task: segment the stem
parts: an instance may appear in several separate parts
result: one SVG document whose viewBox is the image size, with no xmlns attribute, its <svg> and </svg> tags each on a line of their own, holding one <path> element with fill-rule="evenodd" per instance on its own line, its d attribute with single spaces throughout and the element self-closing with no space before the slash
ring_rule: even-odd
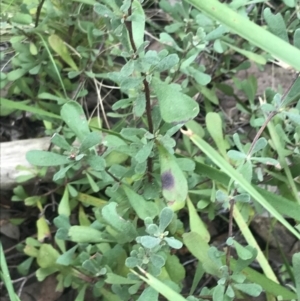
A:
<svg viewBox="0 0 300 301">
<path fill-rule="evenodd" d="M 146 111 L 148 124 L 149 132 L 152 134 L 154 134 L 153 124 L 152 117 L 151 103 L 150 94 L 150 89 L 149 84 L 145 78 L 143 81 L 145 91 L 146 105 Z"/>
<path fill-rule="evenodd" d="M 252 143 L 251 144 L 251 145 L 248 152 L 247 156 L 250 156 L 255 144 L 256 144 L 257 141 L 260 137 L 262 133 L 270 121 L 277 113 L 276 111 L 271 113 L 270 113 L 266 119 L 264 123 L 255 136 Z"/>
<path fill-rule="evenodd" d="M 229 217 L 228 234 L 228 238 L 232 237 L 233 235 L 233 216 L 234 202 L 235 204 L 234 199 L 230 199 Z M 228 268 L 228 272 L 230 276 L 231 273 L 230 263 L 231 249 L 231 245 L 229 245 L 227 246 L 226 257 L 226 264 Z"/>
<path fill-rule="evenodd" d="M 144 73 L 140 74 L 144 77 L 143 83 L 144 87 L 146 103 L 146 113 L 148 125 L 148 129 L 151 134 L 154 134 L 151 105 L 150 90 L 149 84 Z M 134 55 L 133 59 L 137 59 L 138 55 L 136 54 L 137 50 L 137 48 L 135 44 L 133 36 L 132 23 L 131 21 L 125 21 L 125 23 L 129 36 L 130 43 L 133 50 L 135 54 Z M 152 183 L 152 173 L 153 169 L 152 158 L 148 157 L 147 161 L 147 165 L 148 181 Z M 131 0 L 131 4 L 128 10 L 128 16 L 129 18 L 132 14 L 132 1 L 134 0 Z"/>
<path fill-rule="evenodd" d="M 37 8 L 36 17 L 35 24 L 35 28 L 38 26 L 39 22 L 39 21 L 41 10 L 45 1 L 46 0 L 42 0 L 39 4 Z"/>
<path fill-rule="evenodd" d="M 255 137 L 254 138 L 247 155 L 250 156 L 254 146 L 256 142 L 259 138 L 264 130 L 271 120 L 278 112 L 279 111 L 273 111 L 275 112 L 271 112 L 267 117 L 264 123 L 257 133 Z M 290 85 L 288 89 L 286 89 L 285 93 L 282 95 L 281 100 L 281 106 L 284 102 L 286 97 L 291 90 L 295 82 L 297 81 L 299 74 L 297 74 L 297 75 L 293 81 Z"/>
</svg>

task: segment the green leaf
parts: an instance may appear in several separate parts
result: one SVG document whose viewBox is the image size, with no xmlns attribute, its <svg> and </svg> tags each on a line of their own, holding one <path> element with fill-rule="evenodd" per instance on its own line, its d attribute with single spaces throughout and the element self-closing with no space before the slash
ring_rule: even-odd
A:
<svg viewBox="0 0 300 301">
<path fill-rule="evenodd" d="M 78 139 L 82 142 L 89 134 L 90 132 L 87 120 L 85 116 L 84 112 L 82 108 L 77 102 L 71 101 L 65 104 L 64 104 L 61 110 L 61 116 L 62 118 L 69 127 L 75 134 Z"/>
<path fill-rule="evenodd" d="M 178 240 L 173 237 L 165 237 L 164 239 L 171 248 L 178 249 L 182 248 L 183 245 L 181 241 Z"/>
<path fill-rule="evenodd" d="M 157 254 L 153 254 L 150 256 L 150 260 L 152 264 L 156 267 L 161 268 L 165 265 L 165 259 L 161 256 Z"/>
<path fill-rule="evenodd" d="M 173 40 L 172 36 L 165 32 L 161 32 L 163 33 L 160 33 L 159 38 L 160 36 L 160 42 L 163 42 L 161 43 L 166 44 L 181 52 L 182 50 L 178 45 L 174 39 Z"/>
<path fill-rule="evenodd" d="M 21 13 L 17 12 L 18 13 L 14 13 L 12 19 L 11 17 L 11 21 L 19 24 L 28 25 L 32 23 L 33 22 L 32 17 L 30 14 Z"/>
<path fill-rule="evenodd" d="M 31 197 L 26 197 L 24 201 L 25 205 L 28 206 L 37 206 L 37 203 L 40 202 L 41 202 L 42 197 L 40 196 L 29 196 Z"/>
<path fill-rule="evenodd" d="M 220 115 L 218 113 L 210 112 L 206 115 L 206 123 L 207 129 L 217 146 L 220 152 L 225 159 L 227 156 L 226 149 L 228 148 L 228 144 L 225 140 L 223 135 L 222 122 Z"/>
<path fill-rule="evenodd" d="M 67 47 L 66 46 L 64 41 L 58 36 L 54 34 L 53 34 L 49 36 L 48 40 L 49 44 L 54 51 L 73 69 L 77 71 L 78 71 L 78 68 L 72 58 Z"/>
<path fill-rule="evenodd" d="M 57 228 L 63 228 L 68 230 L 69 229 L 71 225 L 70 224 L 69 218 L 68 217 L 63 215 L 61 215 L 57 216 L 54 220 L 54 223 Z"/>
<path fill-rule="evenodd" d="M 234 239 L 233 243 L 237 252 L 238 256 L 243 260 L 248 260 L 252 258 L 253 256 L 252 252 L 247 249 L 240 244 L 236 241 Z"/>
<path fill-rule="evenodd" d="M 138 163 L 142 163 L 146 161 L 150 155 L 153 147 L 154 145 L 154 140 L 150 141 L 146 144 L 136 153 L 135 158 L 136 159 Z"/>
<path fill-rule="evenodd" d="M 7 80 L 10 81 L 15 81 L 20 78 L 25 74 L 27 73 L 27 70 L 20 68 L 13 70 L 8 73 L 7 76 Z"/>
<path fill-rule="evenodd" d="M 122 67 L 120 71 L 120 75 L 124 77 L 128 77 L 133 73 L 134 69 L 134 60 L 130 59 L 132 60 L 130 60 Z"/>
<path fill-rule="evenodd" d="M 136 117 L 140 117 L 144 114 L 146 107 L 146 103 L 145 94 L 143 93 L 139 93 L 134 102 L 133 108 L 133 112 Z M 129 101 L 127 100 L 126 100 L 127 102 Z"/>
<path fill-rule="evenodd" d="M 276 15 L 271 12 L 270 8 L 266 8 L 263 13 L 266 21 L 271 32 L 282 39 L 287 42 L 289 42 L 287 31 L 284 19 L 280 13 L 276 14 Z"/>
<path fill-rule="evenodd" d="M 38 265 L 42 268 L 47 268 L 55 266 L 57 258 L 59 257 L 59 254 L 57 250 L 53 248 L 53 246 L 49 244 L 42 244 L 39 250 L 37 257 L 37 261 Z"/>
<path fill-rule="evenodd" d="M 60 269 L 56 266 L 51 266 L 53 267 L 44 268 L 40 268 L 36 270 L 36 276 L 38 280 L 38 281 L 42 281 L 50 275 L 55 273 Z"/>
<path fill-rule="evenodd" d="M 183 234 L 183 241 L 186 246 L 191 253 L 202 263 L 203 267 L 206 272 L 215 276 L 220 276 L 221 274 L 219 268 L 212 260 L 208 255 L 209 248 L 210 248 L 207 242 L 198 234 L 194 232 L 191 232 Z"/>
<path fill-rule="evenodd" d="M 258 297 L 261 293 L 262 291 L 262 287 L 260 285 L 253 283 L 244 283 L 240 284 L 233 284 L 234 287 L 239 290 L 249 295 L 254 297 Z"/>
<path fill-rule="evenodd" d="M 245 193 L 246 194 L 240 194 L 236 195 L 233 199 L 237 202 L 240 202 L 249 203 L 251 199 L 249 194 Z"/>
<path fill-rule="evenodd" d="M 127 242 L 134 240 L 136 238 L 137 234 L 135 229 L 131 222 L 125 220 L 116 212 L 117 204 L 118 203 L 112 202 L 102 208 L 102 215 L 103 217 L 109 225 L 120 233 L 121 233 L 126 236 L 124 239 Z"/>
<path fill-rule="evenodd" d="M 158 299 L 159 295 L 157 291 L 151 287 L 146 287 L 148 288 L 144 289 L 142 293 L 137 300 L 138 301 L 158 301 Z"/>
<path fill-rule="evenodd" d="M 218 284 L 213 290 L 213 301 L 226 300 L 224 299 L 225 295 L 224 297 L 225 290 L 225 286 L 221 284 Z"/>
<path fill-rule="evenodd" d="M 198 262 L 197 264 L 196 271 L 194 275 L 193 281 L 189 294 L 192 295 L 193 295 L 204 274 L 205 274 L 205 270 L 204 270 L 202 265 L 201 262 Z"/>
<path fill-rule="evenodd" d="M 202 85 L 197 85 L 197 89 L 199 89 L 199 90 L 205 97 L 206 98 L 214 104 L 217 105 L 219 105 L 219 100 L 216 94 L 216 90 Z"/>
<path fill-rule="evenodd" d="M 73 163 L 71 164 L 70 164 L 65 167 L 61 167 L 58 172 L 56 172 L 53 176 L 53 181 L 57 181 L 66 177 L 66 175 L 67 171 L 73 167 L 74 165 L 74 163 Z"/>
<path fill-rule="evenodd" d="M 135 257 L 128 257 L 127 259 L 126 257 L 125 265 L 130 268 L 136 267 L 136 266 L 140 265 L 140 263 L 139 259 L 138 259 Z"/>
<path fill-rule="evenodd" d="M 259 151 L 263 149 L 267 146 L 268 143 L 266 139 L 262 137 L 258 139 L 255 143 L 252 150 L 252 154 L 254 154 Z"/>
<path fill-rule="evenodd" d="M 132 3 L 132 32 L 134 41 L 136 48 L 138 48 L 143 44 L 144 40 L 145 22 L 146 18 L 144 10 L 139 0 L 133 0 Z"/>
<path fill-rule="evenodd" d="M 284 99 L 282 106 L 286 106 L 292 102 L 300 98 L 300 77 L 299 75 L 297 79 L 296 79 L 288 93 Z"/>
<path fill-rule="evenodd" d="M 101 16 L 106 17 L 107 19 L 107 17 L 111 19 L 115 17 L 114 13 L 106 6 L 108 5 L 103 5 L 99 3 L 96 3 L 94 6 L 94 11 Z"/>
<path fill-rule="evenodd" d="M 145 199 L 140 195 L 127 186 L 123 185 L 123 189 L 126 195 L 131 206 L 135 211 L 138 217 L 143 220 L 148 217 L 154 218 L 157 214 L 157 209 L 156 204 L 150 201 L 145 201 Z"/>
<path fill-rule="evenodd" d="M 76 249 L 77 251 L 78 245 L 77 245 L 75 246 L 64 253 L 57 258 L 56 263 L 62 265 L 67 266 L 71 265 L 71 264 L 74 260 L 74 256 Z"/>
<path fill-rule="evenodd" d="M 179 167 L 184 171 L 190 171 L 188 172 L 194 171 L 195 167 L 195 163 L 192 159 L 186 158 L 176 158 L 176 161 Z"/>
<path fill-rule="evenodd" d="M 206 242 L 209 242 L 210 238 L 210 235 L 204 223 L 197 212 L 192 202 L 188 196 L 187 201 L 187 202 L 189 214 L 190 227 L 191 231 L 196 233 L 200 235 Z"/>
<path fill-rule="evenodd" d="M 300 252 L 296 253 L 295 253 L 292 258 L 292 261 L 294 273 L 295 283 L 298 300 L 300 300 Z"/>
<path fill-rule="evenodd" d="M 118 284 L 122 285 L 135 284 L 141 281 L 137 280 L 126 278 L 116 274 L 112 273 L 107 273 L 106 276 L 105 282 L 109 284 Z"/>
<path fill-rule="evenodd" d="M 17 266 L 17 270 L 20 274 L 24 276 L 27 275 L 28 275 L 28 273 L 33 262 L 34 258 L 35 257 L 31 257 L 27 258 L 27 259 Z"/>
<path fill-rule="evenodd" d="M 61 200 L 58 207 L 58 211 L 59 215 L 65 216 L 69 217 L 71 213 L 70 205 L 69 200 L 69 191 L 66 185 L 65 187 L 64 192 Z"/>
<path fill-rule="evenodd" d="M 46 221 L 45 216 L 41 216 L 37 221 L 36 223 L 37 229 L 37 239 L 42 242 L 47 238 L 49 238 L 51 237 L 51 233 L 48 222 Z"/>
<path fill-rule="evenodd" d="M 170 54 L 161 60 L 155 68 L 154 70 L 158 72 L 163 72 L 161 71 L 169 70 L 177 64 L 178 64 L 179 60 L 179 58 L 177 54 Z"/>
<path fill-rule="evenodd" d="M 92 192 L 97 192 L 101 189 L 99 187 L 93 178 L 89 173 L 86 173 L 86 177 L 90 185 L 92 190 L 94 191 Z"/>
<path fill-rule="evenodd" d="M 299 125 L 300 125 L 300 115 L 298 111 L 298 113 L 294 112 L 287 112 L 285 113 L 288 118 L 295 123 Z"/>
<path fill-rule="evenodd" d="M 190 97 L 180 92 L 180 86 L 177 84 L 170 84 L 161 81 L 157 78 L 152 78 L 151 85 L 158 99 L 162 119 L 168 123 L 176 123 L 174 124 L 185 123 L 194 118 L 198 115 L 199 111 L 199 107 L 197 103 Z"/>
<path fill-rule="evenodd" d="M 171 280 L 175 282 L 176 283 L 181 283 L 185 278 L 186 274 L 184 266 L 181 263 L 178 257 L 175 255 L 168 254 L 168 256 L 165 264 L 165 268 L 169 275 Z"/>
<path fill-rule="evenodd" d="M 140 238 L 141 244 L 146 248 L 151 249 L 159 245 L 161 241 L 161 239 L 156 237 L 145 235 Z"/>
<path fill-rule="evenodd" d="M 173 210 L 167 207 L 163 208 L 160 214 L 159 219 L 159 225 L 158 229 L 160 233 L 163 233 L 168 226 L 171 222 L 173 218 L 174 214 Z"/>
<path fill-rule="evenodd" d="M 78 293 L 76 299 L 73 301 L 83 301 L 85 300 L 85 296 L 86 290 L 88 286 L 88 284 L 84 284 L 79 290 L 78 288 Z M 86 0 L 81 1 L 83 0 L 73 0 L 78 2 L 82 1 L 83 3 L 87 2 L 85 1 L 90 2 Z M 90 3 L 86 3 L 88 4 Z"/>
<path fill-rule="evenodd" d="M 229 150 L 227 153 L 228 157 L 233 160 L 237 161 L 240 160 L 245 160 L 247 157 L 247 155 L 239 151 L 233 150 Z"/>
<path fill-rule="evenodd" d="M 106 163 L 105 159 L 99 156 L 95 155 L 91 155 L 89 156 L 88 156 L 86 161 L 90 166 L 92 168 L 97 171 L 101 171 L 105 170 L 106 164 Z"/>
<path fill-rule="evenodd" d="M 57 166 L 66 164 L 70 163 L 70 160 L 65 156 L 56 153 L 38 150 L 32 150 L 26 153 L 26 158 L 29 163 L 33 165 L 40 166 Z"/>
<path fill-rule="evenodd" d="M 97 4 L 96 0 L 74 0 L 72 1 L 77 2 L 89 5 L 93 5 Z"/>
<path fill-rule="evenodd" d="M 107 241 L 102 237 L 102 232 L 95 229 L 91 227 L 83 226 L 71 226 L 68 231 L 68 235 L 71 241 L 78 243 L 98 243 Z"/>
<path fill-rule="evenodd" d="M 204 86 L 211 82 L 211 76 L 192 67 L 188 67 L 187 70 L 188 74 L 189 74 L 194 77 L 194 78 L 199 85 L 203 85 Z"/>
<path fill-rule="evenodd" d="M 298 48 L 299 50 L 300 48 L 300 28 L 298 29 L 296 29 L 294 33 L 294 46 Z"/>
<path fill-rule="evenodd" d="M 65 150 L 70 151 L 72 147 L 69 144 L 64 137 L 60 135 L 57 133 L 55 133 L 51 139 L 51 142 L 57 146 Z"/>
<path fill-rule="evenodd" d="M 251 160 L 254 161 L 263 163 L 267 165 L 273 165 L 275 166 L 279 164 L 280 163 L 276 160 L 272 158 L 266 157 L 252 157 Z"/>
<path fill-rule="evenodd" d="M 159 145 L 158 147 L 159 153 L 161 170 L 162 192 L 164 197 L 167 201 L 169 206 L 174 210 L 179 210 L 184 206 L 188 191 L 187 181 L 185 176 L 180 168 L 176 162 L 174 156 L 170 154 L 163 146 Z"/>
<path fill-rule="evenodd" d="M 80 152 L 84 152 L 97 145 L 101 143 L 102 137 L 102 136 L 101 132 L 96 132 L 96 131 L 88 134 L 83 140 L 79 150 Z"/>
</svg>

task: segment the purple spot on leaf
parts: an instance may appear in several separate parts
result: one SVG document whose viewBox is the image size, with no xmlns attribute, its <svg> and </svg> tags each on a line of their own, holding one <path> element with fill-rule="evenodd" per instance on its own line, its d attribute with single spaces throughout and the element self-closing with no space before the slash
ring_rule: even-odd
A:
<svg viewBox="0 0 300 301">
<path fill-rule="evenodd" d="M 174 177 L 170 171 L 165 171 L 167 172 L 162 173 L 161 177 L 162 183 L 162 188 L 165 189 L 169 190 L 173 188 L 174 186 Z"/>
</svg>

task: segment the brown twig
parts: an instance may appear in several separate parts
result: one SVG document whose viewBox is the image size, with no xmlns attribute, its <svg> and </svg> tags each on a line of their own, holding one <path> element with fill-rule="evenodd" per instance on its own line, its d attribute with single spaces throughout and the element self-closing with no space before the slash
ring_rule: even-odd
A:
<svg viewBox="0 0 300 301">
<path fill-rule="evenodd" d="M 145 95 L 146 103 L 146 113 L 148 125 L 148 129 L 151 134 L 155 133 L 154 132 L 152 116 L 151 103 L 150 93 L 150 89 L 148 81 L 147 81 L 144 73 L 142 73 L 142 76 L 145 77 L 143 81 Z M 133 36 L 132 23 L 131 21 L 125 21 L 125 23 L 129 36 L 130 43 L 133 50 L 135 54 L 134 59 L 138 58 L 138 55 L 136 54 L 137 48 L 135 44 Z M 147 165 L 148 181 L 152 183 L 152 172 L 153 168 L 152 159 L 151 157 L 148 157 L 147 161 Z M 131 4 L 128 10 L 128 16 L 126 17 L 130 17 L 132 14 L 132 0 L 131 0 Z"/>
<path fill-rule="evenodd" d="M 264 123 L 255 136 L 252 142 L 248 152 L 247 155 L 248 156 L 250 156 L 254 147 L 254 146 L 264 130 L 270 121 L 277 113 L 277 111 L 273 111 L 275 112 L 270 113 Z"/>
<path fill-rule="evenodd" d="M 255 144 L 260 137 L 262 133 L 270 121 L 278 112 L 277 110 L 275 111 L 270 113 L 264 123 L 255 136 L 251 145 L 248 152 L 247 156 L 250 156 Z M 294 84 L 298 78 L 299 76 L 299 74 L 297 74 L 295 78 L 292 82 L 289 87 L 282 96 L 281 98 L 281 102 L 280 107 L 284 102 L 286 97 L 291 90 Z M 279 109 L 278 107 L 277 109 Z"/>
<path fill-rule="evenodd" d="M 230 203 L 229 213 L 229 217 L 228 234 L 228 238 L 232 238 L 233 234 L 233 211 L 235 202 L 233 198 L 231 198 L 229 203 Z M 231 245 L 229 245 L 227 246 L 226 255 L 226 265 L 228 268 L 228 272 L 230 276 L 231 273 L 230 263 L 231 251 Z"/>
<path fill-rule="evenodd" d="M 41 0 L 41 1 L 38 6 L 37 8 L 36 17 L 35 23 L 35 27 L 37 27 L 39 23 L 40 14 L 44 3 L 45 1 L 46 0 Z"/>
</svg>

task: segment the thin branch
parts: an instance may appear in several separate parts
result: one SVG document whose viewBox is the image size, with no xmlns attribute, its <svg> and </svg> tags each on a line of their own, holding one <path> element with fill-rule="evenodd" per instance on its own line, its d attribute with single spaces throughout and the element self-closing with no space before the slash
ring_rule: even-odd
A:
<svg viewBox="0 0 300 301">
<path fill-rule="evenodd" d="M 145 78 L 143 81 L 145 91 L 146 105 L 146 111 L 148 124 L 149 132 L 152 134 L 154 134 L 154 131 L 152 117 L 151 104 L 150 93 L 150 89 L 149 84 Z"/>
<path fill-rule="evenodd" d="M 41 1 L 38 6 L 37 8 L 36 17 L 35 23 L 35 27 L 37 27 L 39 23 L 40 14 L 44 3 L 45 1 L 46 0 L 41 0 Z"/>
<path fill-rule="evenodd" d="M 154 132 L 153 122 L 152 117 L 151 102 L 150 93 L 150 89 L 148 81 L 147 81 L 144 73 L 141 74 L 144 78 L 143 82 L 145 95 L 146 103 L 146 113 L 148 125 L 148 129 L 151 134 L 155 133 Z M 135 54 L 134 55 L 134 59 L 138 58 L 138 55 L 136 54 L 137 50 L 137 48 L 134 41 L 133 35 L 132 22 L 130 21 L 125 21 L 125 23 L 129 36 L 130 43 L 133 50 Z M 147 161 L 147 165 L 148 181 L 152 183 L 152 175 L 153 167 L 152 158 L 148 157 Z M 132 0 L 131 0 L 131 4 L 128 10 L 128 14 L 127 18 L 131 16 L 132 14 Z"/>
<path fill-rule="evenodd" d="M 233 236 L 233 211 L 235 202 L 234 199 L 231 198 L 230 200 L 229 217 L 228 234 L 228 238 L 232 238 Z M 226 257 L 226 265 L 228 268 L 228 272 L 230 276 L 231 273 L 230 261 L 231 253 L 231 245 L 229 245 L 227 246 Z"/>
<path fill-rule="evenodd" d="M 277 113 L 277 111 L 270 113 L 264 123 L 255 136 L 252 142 L 248 152 L 247 155 L 248 156 L 250 156 L 254 147 L 254 146 L 264 130 L 270 121 Z"/>
<path fill-rule="evenodd" d="M 277 110 L 275 111 L 270 113 L 267 117 L 264 123 L 255 136 L 249 149 L 247 156 L 250 156 L 255 144 L 260 137 L 262 133 L 270 121 L 278 112 Z M 291 90 L 294 84 L 298 78 L 299 74 L 297 74 L 297 75 L 290 85 L 288 89 L 286 89 L 285 93 L 282 95 L 281 100 L 281 106 L 284 102 L 286 97 Z"/>
<path fill-rule="evenodd" d="M 125 24 L 127 28 L 129 35 L 130 43 L 134 52 L 135 54 L 137 50 L 137 49 L 135 44 L 133 36 L 132 23 L 131 21 L 125 21 Z M 128 10 L 128 16 L 129 18 L 132 14 L 132 4 L 133 0 L 131 0 L 131 2 L 130 6 Z"/>
</svg>

